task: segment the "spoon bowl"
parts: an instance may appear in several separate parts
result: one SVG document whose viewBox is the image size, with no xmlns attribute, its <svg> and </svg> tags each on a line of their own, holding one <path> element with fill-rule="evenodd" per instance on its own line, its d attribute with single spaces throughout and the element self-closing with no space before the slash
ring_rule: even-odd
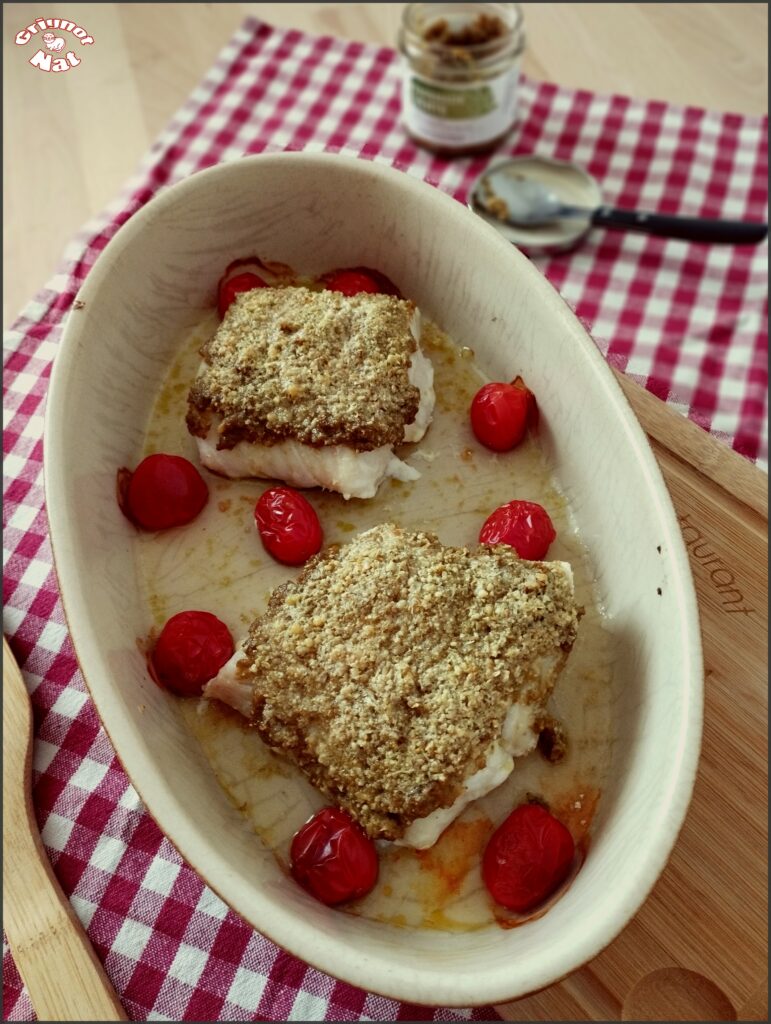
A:
<svg viewBox="0 0 771 1024">
<path fill-rule="evenodd" d="M 555 191 L 549 188 L 542 182 L 528 177 L 518 170 L 503 164 L 497 174 L 495 169 L 480 179 L 477 194 L 478 201 L 496 216 L 509 221 L 518 226 L 538 226 L 563 218 L 575 218 L 586 219 L 591 216 L 593 210 L 565 203 Z"/>
<path fill-rule="evenodd" d="M 730 244 L 757 244 L 767 236 L 767 223 L 662 214 L 655 212 L 602 205 L 598 184 L 590 176 L 573 165 L 537 157 L 519 157 L 494 164 L 477 179 L 470 191 L 472 211 L 486 213 L 497 228 L 501 224 L 517 230 L 557 226 L 565 242 L 575 243 L 593 226 L 618 231 L 626 231 L 694 242 Z M 585 195 L 578 201 L 571 196 L 568 181 L 571 171 L 580 173 L 593 184 L 596 196 L 593 202 Z M 575 221 L 576 228 L 571 230 L 570 221 Z"/>
<path fill-rule="evenodd" d="M 492 164 L 470 187 L 468 205 L 470 209 L 493 226 L 509 241 L 526 251 L 551 253 L 566 252 L 576 247 L 592 227 L 590 212 L 602 204 L 602 196 L 597 181 L 580 167 L 570 163 L 540 156 L 529 155 L 502 159 Z M 509 208 L 509 217 L 501 220 L 502 209 L 492 200 L 492 208 L 490 191 L 498 195 Z M 543 217 L 544 210 L 549 210 L 549 216 Z M 560 208 L 555 217 L 554 208 Z"/>
</svg>

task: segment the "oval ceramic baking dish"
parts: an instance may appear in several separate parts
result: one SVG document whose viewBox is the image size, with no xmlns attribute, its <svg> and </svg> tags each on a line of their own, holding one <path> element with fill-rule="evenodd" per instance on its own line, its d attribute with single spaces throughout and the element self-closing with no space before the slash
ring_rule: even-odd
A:
<svg viewBox="0 0 771 1024">
<path fill-rule="evenodd" d="M 698 759 L 702 716 L 702 670 L 698 616 L 688 561 L 670 500 L 646 438 L 596 346 L 558 293 L 520 253 L 456 201 L 407 175 L 373 163 L 331 155 L 279 154 L 244 158 L 194 175 L 163 192 L 130 219 L 100 256 L 69 315 L 51 383 L 45 438 L 45 478 L 53 547 L 70 631 L 85 678 L 118 755 L 153 817 L 186 859 L 227 903 L 273 941 L 322 970 L 368 990 L 411 1001 L 460 1006 L 509 1000 L 547 985 L 591 958 L 614 938 L 640 906 L 666 862 L 686 812 Z M 212 307 L 222 267 L 244 253 L 267 254 L 309 275 L 338 266 L 374 266 L 407 288 L 422 309 L 454 338 L 473 338 L 478 364 L 494 380 L 521 373 L 536 393 L 543 415 L 542 441 L 596 569 L 597 585 L 619 653 L 616 673 L 614 761 L 586 861 L 570 889 L 544 917 L 507 931 L 494 926 L 463 934 L 401 929 L 336 912 L 316 903 L 280 870 L 272 854 L 245 827 L 228 802 L 170 698 L 151 682 L 136 641 L 148 627 L 138 581 L 134 532 L 114 500 L 116 467 L 136 464 L 155 393 L 173 358 L 174 342 Z"/>
</svg>

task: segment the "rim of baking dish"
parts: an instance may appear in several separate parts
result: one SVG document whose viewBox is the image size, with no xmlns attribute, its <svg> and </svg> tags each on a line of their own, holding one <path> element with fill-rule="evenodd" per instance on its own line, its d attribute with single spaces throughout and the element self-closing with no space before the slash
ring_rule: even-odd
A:
<svg viewBox="0 0 771 1024">
<path fill-rule="evenodd" d="M 676 841 L 690 801 L 700 750 L 703 704 L 703 677 L 698 610 L 688 558 L 668 491 L 645 434 L 606 361 L 583 326 L 551 284 L 500 235 L 453 198 L 413 176 L 380 163 L 337 154 L 288 152 L 249 156 L 196 173 L 156 195 L 123 225 L 96 261 L 77 297 L 87 303 L 98 291 L 110 267 L 109 258 L 131 243 L 164 204 L 196 189 L 204 177 L 226 176 L 234 165 L 249 162 L 306 165 L 309 173 L 321 171 L 325 161 L 346 161 L 374 185 L 387 182 L 422 194 L 431 193 L 439 216 L 457 221 L 465 232 L 485 232 L 486 245 L 497 248 L 502 265 L 514 258 L 528 265 L 536 289 L 579 344 L 581 356 L 621 424 L 649 494 L 654 497 L 682 628 L 682 715 L 666 787 L 657 794 L 658 816 L 646 821 L 646 840 L 639 845 L 637 858 L 611 894 L 598 900 L 598 912 L 580 922 L 580 935 L 556 936 L 548 957 L 539 962 L 512 963 L 506 970 L 455 972 L 439 965 L 431 970 L 380 961 L 329 930 L 322 937 L 278 901 L 256 893 L 246 905 L 238 881 L 214 837 L 202 835 L 199 829 L 178 827 L 186 815 L 170 786 L 153 774 L 150 763 L 142 758 L 123 760 L 123 753 L 135 743 L 136 725 L 123 719 L 110 720 L 107 704 L 109 685 L 103 682 L 106 666 L 85 609 L 70 614 L 78 600 L 72 530 L 66 517 L 50 513 L 64 504 L 66 483 L 57 451 L 56 424 L 66 413 L 68 379 L 77 369 L 79 320 L 68 316 L 49 387 L 44 438 L 44 475 L 55 565 L 71 638 L 92 699 L 128 775 L 153 818 L 184 859 L 223 900 L 268 939 L 318 969 L 354 985 L 394 999 L 448 1006 L 467 1006 L 506 1002 L 551 985 L 593 958 L 617 936 L 646 899 L 664 867 Z M 527 927 L 541 928 L 552 912 Z M 403 946 L 410 948 L 407 929 Z"/>
</svg>

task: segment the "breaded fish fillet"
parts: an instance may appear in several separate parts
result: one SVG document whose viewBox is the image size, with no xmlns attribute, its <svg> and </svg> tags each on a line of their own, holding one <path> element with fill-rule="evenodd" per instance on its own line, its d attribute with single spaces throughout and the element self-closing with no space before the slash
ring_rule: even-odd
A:
<svg viewBox="0 0 771 1024">
<path fill-rule="evenodd" d="M 297 578 L 273 591 L 265 614 L 256 619 L 235 656 L 208 685 L 203 696 L 225 701 L 251 720 L 268 746 L 293 760 L 331 801 L 349 811 L 370 836 L 422 847 L 430 846 L 467 803 L 496 787 L 511 773 L 514 757 L 529 752 L 536 745 L 538 721 L 574 641 L 579 618 L 569 564 L 523 561 L 509 546 L 445 547 L 433 535 L 407 532 L 388 524 L 375 527 L 344 546 L 334 547 L 312 560 Z"/>
<path fill-rule="evenodd" d="M 349 497 L 371 498 L 387 475 L 412 480 L 419 474 L 394 455 L 393 445 L 421 440 L 430 422 L 434 407 L 433 367 L 420 350 L 420 317 L 414 303 L 388 295 L 363 293 L 351 297 L 332 291 L 315 291 L 302 287 L 259 288 L 237 296 L 213 338 L 202 348 L 203 366 L 188 395 L 187 429 L 196 437 L 203 465 L 228 477 L 271 477 L 302 487 L 321 486 Z"/>
</svg>

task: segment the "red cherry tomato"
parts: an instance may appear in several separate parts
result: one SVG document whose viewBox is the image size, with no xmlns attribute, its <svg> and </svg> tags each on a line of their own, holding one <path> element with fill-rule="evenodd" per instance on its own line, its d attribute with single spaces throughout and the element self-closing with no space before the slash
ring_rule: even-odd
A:
<svg viewBox="0 0 771 1024">
<path fill-rule="evenodd" d="M 526 432 L 529 403 L 525 391 L 511 384 L 501 383 L 490 383 L 483 386 L 476 394 L 471 404 L 470 415 L 472 429 L 477 439 L 488 448 L 498 452 L 509 451 L 521 442 Z"/>
<path fill-rule="evenodd" d="M 514 500 L 496 509 L 487 519 L 480 530 L 479 541 L 484 544 L 508 544 L 515 548 L 520 557 L 524 559 L 538 561 L 544 558 L 550 545 L 556 537 L 556 532 L 549 516 L 545 509 L 537 503 L 520 500 Z"/>
<path fill-rule="evenodd" d="M 151 654 L 150 663 L 151 675 L 160 686 L 182 697 L 200 696 L 205 684 L 214 677 L 234 653 L 234 645 L 228 627 L 212 614 L 202 611 L 185 611 L 174 616 L 166 622 Z"/>
<path fill-rule="evenodd" d="M 198 515 L 208 500 L 208 488 L 201 475 L 192 463 L 179 456 L 160 453 L 146 457 L 133 472 L 124 469 L 118 470 L 118 487 L 119 503 L 124 514 L 138 526 L 147 530 L 160 530 L 189 523 Z"/>
<path fill-rule="evenodd" d="M 389 294 L 399 297 L 400 293 L 394 284 L 384 275 L 378 271 L 363 267 L 355 267 L 335 270 L 323 275 L 320 279 L 327 289 L 339 292 L 347 296 L 352 296 L 361 292 Z"/>
<path fill-rule="evenodd" d="M 537 425 L 538 411 L 534 395 L 526 386 L 519 375 L 512 383 L 495 382 L 482 386 L 472 401 L 470 412 L 471 427 L 477 439 L 493 451 L 502 452 L 511 450 L 523 440 L 527 430 Z"/>
<path fill-rule="evenodd" d="M 258 288 L 268 287 L 266 282 L 255 274 L 246 272 L 239 274 L 222 282 L 219 287 L 218 308 L 219 316 L 223 319 L 229 307 L 239 293 L 246 292 Z"/>
<path fill-rule="evenodd" d="M 330 906 L 362 897 L 372 890 L 377 880 L 379 868 L 377 854 L 374 844 L 346 811 L 332 807 L 326 807 L 321 810 L 298 831 L 292 841 L 290 851 L 291 873 L 298 883 L 320 901 Z"/>
<path fill-rule="evenodd" d="M 510 910 L 520 912 L 531 910 L 554 892 L 570 873 L 574 857 L 574 842 L 568 829 L 557 819 L 538 804 L 523 804 L 515 809 L 490 838 L 482 859 L 482 874 L 485 885 L 495 901 Z"/>
<path fill-rule="evenodd" d="M 270 555 L 283 564 L 294 566 L 301 565 L 320 550 L 323 540 L 323 531 L 314 508 L 301 494 L 289 488 L 275 487 L 265 491 L 256 504 L 255 519 L 263 545 Z"/>
</svg>

